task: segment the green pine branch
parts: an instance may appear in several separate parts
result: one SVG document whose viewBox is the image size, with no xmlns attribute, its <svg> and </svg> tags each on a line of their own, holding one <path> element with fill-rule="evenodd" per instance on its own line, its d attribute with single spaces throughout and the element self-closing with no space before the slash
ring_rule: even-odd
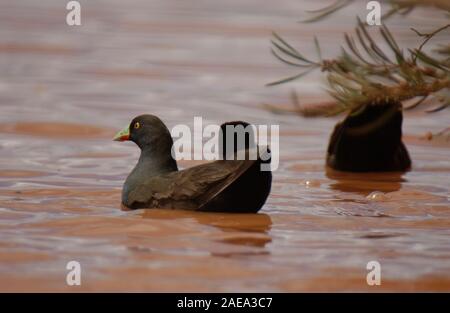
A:
<svg viewBox="0 0 450 313">
<path fill-rule="evenodd" d="M 307 74 L 313 70 L 318 69 L 327 74 L 329 93 L 337 102 L 336 106 L 328 108 L 320 114 L 331 115 L 347 111 L 355 111 L 366 105 L 374 105 L 388 101 L 402 101 L 419 98 L 414 104 L 405 109 L 416 107 L 423 103 L 430 95 L 435 95 L 439 101 L 439 105 L 429 111 L 437 111 L 450 106 L 450 49 L 448 45 L 439 47 L 436 55 L 427 54 L 422 50 L 436 34 L 450 31 L 450 24 L 445 25 L 430 33 L 422 33 L 416 29 L 412 29 L 422 41 L 417 48 L 404 50 L 398 44 L 387 26 L 383 25 L 379 29 L 381 35 L 388 48 L 383 50 L 371 36 L 364 23 L 358 18 L 354 34 L 345 34 L 345 45 L 339 57 L 332 59 L 323 59 L 319 42 L 315 37 L 314 42 L 317 52 L 317 58 L 306 57 L 291 45 L 279 35 L 274 32 L 272 42 L 272 54 L 280 61 L 290 66 L 301 69 L 298 74 L 267 84 L 271 86 L 295 80 Z"/>
</svg>

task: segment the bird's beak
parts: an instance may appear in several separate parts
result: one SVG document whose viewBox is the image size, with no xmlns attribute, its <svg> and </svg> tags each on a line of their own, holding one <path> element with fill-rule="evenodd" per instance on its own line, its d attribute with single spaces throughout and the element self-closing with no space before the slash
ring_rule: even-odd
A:
<svg viewBox="0 0 450 313">
<path fill-rule="evenodd" d="M 115 141 L 124 141 L 129 140 L 130 131 L 129 130 L 129 126 L 127 126 L 116 134 L 113 139 Z"/>
</svg>

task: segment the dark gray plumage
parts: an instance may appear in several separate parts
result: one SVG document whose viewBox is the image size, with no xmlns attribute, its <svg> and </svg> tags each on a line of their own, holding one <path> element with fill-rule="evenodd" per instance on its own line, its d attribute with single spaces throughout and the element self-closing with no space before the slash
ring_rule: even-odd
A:
<svg viewBox="0 0 450 313">
<path fill-rule="evenodd" d="M 263 161 L 259 158 L 255 160 L 220 160 L 204 164 L 179 171 L 176 162 L 172 157 L 171 152 L 173 141 L 169 131 L 162 121 L 158 117 L 151 115 L 142 115 L 135 118 L 130 124 L 128 133 L 122 132 L 117 135 L 115 140 L 130 140 L 136 143 L 141 150 L 141 155 L 137 164 L 127 178 L 123 187 L 122 196 L 122 204 L 130 209 L 147 208 L 159 208 L 230 212 L 258 212 L 265 202 L 270 191 L 272 177 L 270 171 L 261 171 L 260 166 Z M 228 124 L 248 126 L 246 122 L 232 122 Z M 246 148 L 252 144 L 250 140 Z M 222 134 L 221 139 L 225 139 Z"/>
</svg>

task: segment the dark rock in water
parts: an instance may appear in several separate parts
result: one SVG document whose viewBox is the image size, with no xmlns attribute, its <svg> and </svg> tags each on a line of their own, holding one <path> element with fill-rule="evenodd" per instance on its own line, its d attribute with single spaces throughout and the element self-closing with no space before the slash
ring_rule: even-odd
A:
<svg viewBox="0 0 450 313">
<path fill-rule="evenodd" d="M 369 105 L 357 112 L 352 112 L 341 122 L 336 125 L 330 138 L 327 154 L 327 165 L 336 170 L 354 172 L 407 171 L 411 166 L 411 161 L 407 150 L 402 140 L 402 122 L 403 116 L 400 102 L 393 103 L 389 102 L 375 105 Z"/>
<path fill-rule="evenodd" d="M 172 158 L 171 151 L 173 141 L 169 131 L 162 121 L 158 117 L 151 115 L 142 115 L 135 118 L 128 127 L 116 135 L 115 140 L 121 141 L 130 140 L 136 143 L 141 150 L 141 155 L 137 164 L 125 181 L 122 192 L 122 204 L 130 209 L 151 208 L 183 209 L 190 210 L 224 212 L 238 212 L 255 213 L 259 211 L 265 202 L 270 192 L 272 176 L 270 171 L 261 171 L 260 167 L 268 156 L 264 154 L 254 160 L 247 158 L 240 160 L 220 160 L 178 171 L 176 161 Z M 230 122 L 234 125 L 249 125 L 244 122 Z M 236 145 L 234 151 L 229 152 L 233 154 L 237 152 Z M 244 146 L 249 148 L 250 141 Z M 224 154 L 226 149 L 221 147 Z"/>
</svg>

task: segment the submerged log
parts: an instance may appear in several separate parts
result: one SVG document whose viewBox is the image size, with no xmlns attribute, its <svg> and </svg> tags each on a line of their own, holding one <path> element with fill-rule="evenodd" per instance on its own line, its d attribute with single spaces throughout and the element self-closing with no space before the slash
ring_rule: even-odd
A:
<svg viewBox="0 0 450 313">
<path fill-rule="evenodd" d="M 326 161 L 328 166 L 336 170 L 354 172 L 407 171 L 411 166 L 411 160 L 408 152 L 402 140 L 402 122 L 403 118 L 401 104 L 400 102 L 388 102 L 375 105 L 369 105 L 357 111 L 352 112 L 342 121 L 337 124 L 334 129 L 329 142 Z"/>
</svg>

